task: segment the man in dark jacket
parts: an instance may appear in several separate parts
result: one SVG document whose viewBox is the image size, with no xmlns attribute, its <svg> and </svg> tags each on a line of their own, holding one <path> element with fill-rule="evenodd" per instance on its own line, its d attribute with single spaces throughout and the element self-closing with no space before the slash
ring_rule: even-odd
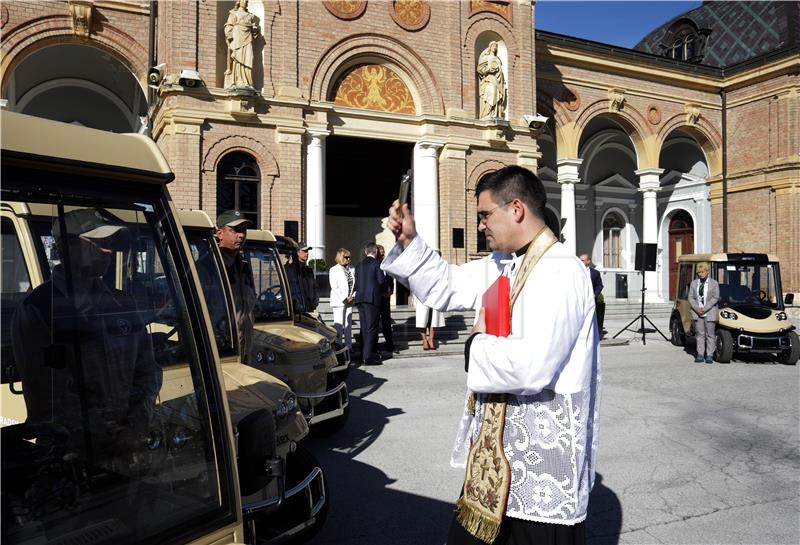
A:
<svg viewBox="0 0 800 545">
<path fill-rule="evenodd" d="M 605 306 L 604 299 L 602 292 L 604 286 L 601 275 L 596 269 L 588 255 L 589 254 L 581 254 L 580 259 L 588 269 L 589 271 L 595 297 L 596 311 L 596 315 L 598 326 L 598 331 L 602 337 L 604 329 L 603 327 Z"/>
<path fill-rule="evenodd" d="M 312 247 L 305 243 L 301 242 L 297 251 L 298 265 L 298 273 L 303 296 L 304 310 L 308 312 L 315 311 L 319 303 L 319 297 L 314 272 L 308 265 L 309 253 Z"/>
<path fill-rule="evenodd" d="M 377 345 L 380 316 L 380 309 L 383 287 L 386 280 L 384 273 L 380 270 L 380 264 L 377 258 L 377 245 L 373 242 L 368 242 L 364 248 L 365 256 L 355 268 L 355 297 L 354 301 L 358 309 L 360 324 L 362 351 L 362 362 L 367 365 L 381 365 L 380 353 L 376 351 Z"/>
<path fill-rule="evenodd" d="M 393 338 L 391 312 L 390 300 L 394 290 L 394 280 L 387 276 L 382 291 L 382 296 L 380 308 L 380 317 L 381 329 L 385 342 L 384 349 L 389 352 L 394 352 L 395 348 Z M 380 264 L 385 256 L 385 248 L 381 245 L 377 245 L 377 259 Z"/>
</svg>

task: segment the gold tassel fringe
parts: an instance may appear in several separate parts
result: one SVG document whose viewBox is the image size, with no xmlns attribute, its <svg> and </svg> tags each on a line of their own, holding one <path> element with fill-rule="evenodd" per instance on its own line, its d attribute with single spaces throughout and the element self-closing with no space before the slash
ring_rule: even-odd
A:
<svg viewBox="0 0 800 545">
<path fill-rule="evenodd" d="M 499 534 L 501 522 L 494 520 L 472 508 L 464 501 L 462 496 L 456 503 L 456 518 L 459 524 L 468 532 L 472 535 L 488 544 L 493 543 Z"/>
<path fill-rule="evenodd" d="M 470 391 L 467 402 L 467 413 L 471 416 L 475 416 L 476 402 L 476 395 Z"/>
</svg>

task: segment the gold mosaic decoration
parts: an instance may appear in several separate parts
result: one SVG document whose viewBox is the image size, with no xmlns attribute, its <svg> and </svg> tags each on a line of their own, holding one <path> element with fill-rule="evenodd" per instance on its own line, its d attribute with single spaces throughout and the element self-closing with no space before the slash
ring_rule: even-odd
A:
<svg viewBox="0 0 800 545">
<path fill-rule="evenodd" d="M 412 96 L 407 86 L 393 70 L 385 66 L 377 64 L 370 64 L 360 66 L 350 71 L 339 83 L 334 100 L 335 104 L 357 108 L 407 114 L 416 114 L 416 107 Z"/>
<path fill-rule="evenodd" d="M 470 0 L 470 15 L 471 15 L 479 11 L 488 11 L 496 13 L 511 21 L 511 8 L 509 0 Z"/>
<path fill-rule="evenodd" d="M 430 8 L 427 0 L 392 0 L 390 7 L 390 14 L 393 20 L 400 26 L 406 30 L 413 31 L 423 28 L 427 23 L 430 17 Z"/>
<path fill-rule="evenodd" d="M 338 18 L 346 20 L 351 20 L 360 16 L 365 10 L 367 6 L 367 0 L 324 0 L 323 3 L 327 10 L 332 14 Z"/>
</svg>

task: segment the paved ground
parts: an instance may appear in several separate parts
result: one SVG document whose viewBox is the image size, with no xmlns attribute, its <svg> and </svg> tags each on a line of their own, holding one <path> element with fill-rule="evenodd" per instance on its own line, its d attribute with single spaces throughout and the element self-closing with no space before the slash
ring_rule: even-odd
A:
<svg viewBox="0 0 800 545">
<path fill-rule="evenodd" d="M 603 387 L 598 481 L 589 506 L 590 545 L 640 544 L 800 544 L 800 390 L 797 366 L 782 366 L 762 359 L 723 365 L 694 364 L 686 352 L 649 336 L 646 347 L 636 340 L 627 346 L 603 346 Z M 462 473 L 448 466 L 449 455 L 464 396 L 463 360 L 456 356 L 388 360 L 383 366 L 358 368 L 351 372 L 352 412 L 346 427 L 331 439 L 311 439 L 308 445 L 323 463 L 331 486 L 333 502 L 328 522 L 312 543 L 323 545 L 442 545 L 452 514 L 452 504 L 461 486 Z"/>
</svg>

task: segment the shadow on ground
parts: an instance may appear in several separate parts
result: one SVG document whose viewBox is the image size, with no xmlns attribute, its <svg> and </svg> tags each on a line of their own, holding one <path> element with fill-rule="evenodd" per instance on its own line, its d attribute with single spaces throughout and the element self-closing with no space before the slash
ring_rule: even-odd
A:
<svg viewBox="0 0 800 545">
<path fill-rule="evenodd" d="M 603 476 L 597 472 L 594 487 L 590 495 L 587 520 L 587 545 L 618 545 L 622 524 L 622 508 L 620 500 L 614 492 L 603 484 Z"/>
<path fill-rule="evenodd" d="M 378 468 L 354 458 L 369 448 L 381 434 L 391 417 L 403 414 L 402 408 L 390 408 L 369 400 L 369 396 L 382 386 L 386 379 L 374 377 L 366 367 L 352 369 L 347 383 L 352 393 L 350 398 L 351 408 L 350 417 L 343 429 L 330 438 L 305 438 L 304 443 L 315 455 L 323 467 L 330 489 L 331 505 L 327 523 L 312 541 L 316 545 L 404 545 L 408 544 L 435 545 L 444 543 L 452 516 L 453 504 L 392 489 L 395 479 Z"/>
</svg>

